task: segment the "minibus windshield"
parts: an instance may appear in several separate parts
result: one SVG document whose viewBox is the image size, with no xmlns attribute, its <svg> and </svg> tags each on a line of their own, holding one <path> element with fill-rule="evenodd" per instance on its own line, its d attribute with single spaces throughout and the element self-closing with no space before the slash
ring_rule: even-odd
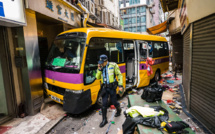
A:
<svg viewBox="0 0 215 134">
<path fill-rule="evenodd" d="M 46 66 L 47 69 L 55 70 L 55 71 L 67 73 L 79 73 L 80 70 L 83 53 L 84 51 L 86 38 L 76 37 L 72 38 L 60 39 L 57 39 L 55 40 L 52 46 L 47 59 Z"/>
</svg>

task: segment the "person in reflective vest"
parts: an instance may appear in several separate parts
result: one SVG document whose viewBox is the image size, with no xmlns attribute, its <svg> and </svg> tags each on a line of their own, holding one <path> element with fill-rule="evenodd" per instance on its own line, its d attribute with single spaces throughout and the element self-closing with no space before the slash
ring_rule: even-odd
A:
<svg viewBox="0 0 215 134">
<path fill-rule="evenodd" d="M 106 55 L 102 55 L 101 54 L 100 59 L 98 62 L 98 67 L 97 71 L 96 76 L 97 79 L 101 79 L 102 83 L 103 83 L 101 91 L 102 101 L 103 105 L 102 110 L 102 121 L 100 125 L 100 127 L 101 127 L 105 126 L 108 122 L 107 121 L 107 115 L 106 117 L 108 105 L 108 99 L 110 95 L 110 99 L 113 105 L 116 107 L 117 111 L 115 115 L 115 117 L 120 116 L 121 112 L 120 104 L 117 101 L 117 97 L 116 90 L 117 86 L 116 75 L 118 79 L 118 83 L 119 91 L 122 92 L 123 90 L 123 77 L 119 68 L 117 64 L 113 62 L 108 62 L 108 58 Z"/>
</svg>

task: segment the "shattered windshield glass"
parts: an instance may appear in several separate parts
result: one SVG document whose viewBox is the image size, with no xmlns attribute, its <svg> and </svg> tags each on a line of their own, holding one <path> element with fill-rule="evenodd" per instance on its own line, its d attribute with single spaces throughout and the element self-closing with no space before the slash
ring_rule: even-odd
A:
<svg viewBox="0 0 215 134">
<path fill-rule="evenodd" d="M 46 64 L 47 69 L 55 70 L 59 72 L 72 73 L 79 73 L 81 65 L 82 58 L 84 50 L 86 38 L 76 37 L 72 38 L 60 39 L 55 40 L 49 53 Z"/>
</svg>

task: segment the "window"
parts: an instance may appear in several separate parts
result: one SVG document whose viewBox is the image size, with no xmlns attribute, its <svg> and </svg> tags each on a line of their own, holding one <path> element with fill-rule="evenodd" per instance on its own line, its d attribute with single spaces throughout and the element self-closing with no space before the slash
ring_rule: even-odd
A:
<svg viewBox="0 0 215 134">
<path fill-rule="evenodd" d="M 137 26 L 137 32 L 141 32 L 141 26 Z"/>
<path fill-rule="evenodd" d="M 124 28 L 124 31 L 128 31 L 128 28 Z"/>
<path fill-rule="evenodd" d="M 153 57 L 156 58 L 157 57 L 168 56 L 169 54 L 168 44 L 165 42 L 153 42 L 153 47 L 154 45 L 153 52 Z"/>
<path fill-rule="evenodd" d="M 147 43 L 139 43 L 139 47 L 140 51 L 139 49 L 140 55 L 140 60 L 143 61 L 147 58 Z"/>
<path fill-rule="evenodd" d="M 132 24 L 135 24 L 136 22 L 136 17 L 133 17 L 132 20 Z"/>
<path fill-rule="evenodd" d="M 129 3 L 129 5 L 138 4 L 140 4 L 140 0 L 130 0 Z"/>
<path fill-rule="evenodd" d="M 128 18 L 125 18 L 124 21 L 124 25 L 127 25 L 128 23 Z"/>
<path fill-rule="evenodd" d="M 142 13 L 146 12 L 146 7 L 145 6 L 141 6 L 140 8 L 139 6 L 139 13 Z"/>
<path fill-rule="evenodd" d="M 141 23 L 145 23 L 146 21 L 146 17 L 145 16 L 141 16 Z"/>
<path fill-rule="evenodd" d="M 135 8 L 131 8 L 131 12 L 132 14 L 136 14 L 136 9 Z"/>
<path fill-rule="evenodd" d="M 159 52 L 161 49 L 160 42 L 153 42 L 153 58 L 155 58 L 159 57 Z"/>
<path fill-rule="evenodd" d="M 140 51 L 139 49 L 140 55 L 140 60 L 143 60 L 144 61 L 147 57 L 147 48 L 148 50 L 149 55 L 148 56 L 151 57 L 152 57 L 152 55 L 153 49 L 151 44 L 152 44 L 149 40 L 148 42 L 146 41 L 142 42 L 138 45 L 141 45 L 139 47 Z"/>
<path fill-rule="evenodd" d="M 131 24 L 132 22 L 132 18 L 129 18 L 128 20 L 128 24 Z"/>
<path fill-rule="evenodd" d="M 120 10 L 120 15 L 123 15 L 124 14 L 124 10 Z"/>
<path fill-rule="evenodd" d="M 89 84 L 93 82 L 95 79 L 96 72 L 99 59 L 100 55 L 104 54 L 108 56 L 109 61 L 119 63 L 124 62 L 122 45 L 122 41 L 118 39 L 112 39 L 96 38 L 92 38 L 90 41 L 89 46 L 87 52 L 86 60 L 85 65 L 84 76 L 85 84 Z"/>
<path fill-rule="evenodd" d="M 130 33 L 132 30 L 132 28 L 131 27 L 128 28 L 129 30 Z"/>
<path fill-rule="evenodd" d="M 123 44 L 124 50 L 133 50 L 134 49 L 134 45 L 133 41 L 127 41 L 129 42 L 124 41 Z"/>
<path fill-rule="evenodd" d="M 136 32 L 136 27 L 132 27 L 132 32 Z"/>
<path fill-rule="evenodd" d="M 131 15 L 132 13 L 132 11 L 130 7 L 129 9 L 127 9 L 128 14 Z"/>
<path fill-rule="evenodd" d="M 146 26 L 141 26 L 141 32 L 146 32 Z"/>
<path fill-rule="evenodd" d="M 137 17 L 137 23 L 140 23 L 140 17 Z"/>
<path fill-rule="evenodd" d="M 137 7 L 137 13 L 141 12 L 140 11 L 140 7 Z"/>
<path fill-rule="evenodd" d="M 168 43 L 164 42 L 164 56 L 169 56 L 169 52 Z"/>
<path fill-rule="evenodd" d="M 73 36 L 72 33 L 67 37 L 72 36 L 70 37 L 72 38 L 61 38 L 57 39 L 54 41 L 48 56 L 46 64 L 47 67 L 51 67 L 55 69 L 55 71 L 67 73 L 79 73 L 81 66 L 82 58 L 85 47 L 84 48 L 85 44 L 86 38 L 78 37 L 72 37 Z M 76 36 L 76 33 L 75 34 Z M 81 33 L 80 34 L 81 36 Z"/>
</svg>

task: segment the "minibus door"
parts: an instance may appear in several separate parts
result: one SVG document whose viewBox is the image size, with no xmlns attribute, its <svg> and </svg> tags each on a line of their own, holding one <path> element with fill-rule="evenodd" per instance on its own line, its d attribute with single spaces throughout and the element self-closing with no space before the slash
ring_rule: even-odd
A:
<svg viewBox="0 0 215 134">
<path fill-rule="evenodd" d="M 123 40 L 124 56 L 126 68 L 126 73 L 125 71 L 126 79 L 126 89 L 132 88 L 132 87 L 136 86 L 137 80 L 137 62 L 138 64 L 137 59 L 137 50 L 135 41 L 131 40 Z"/>
<path fill-rule="evenodd" d="M 150 79 L 147 74 L 146 61 L 147 57 L 149 56 L 148 47 L 148 43 L 146 41 L 142 41 L 138 40 L 137 42 L 136 40 L 137 52 L 137 58 L 138 56 L 137 61 L 138 59 L 137 68 L 137 88 L 147 86 L 149 84 L 150 80 Z"/>
</svg>

